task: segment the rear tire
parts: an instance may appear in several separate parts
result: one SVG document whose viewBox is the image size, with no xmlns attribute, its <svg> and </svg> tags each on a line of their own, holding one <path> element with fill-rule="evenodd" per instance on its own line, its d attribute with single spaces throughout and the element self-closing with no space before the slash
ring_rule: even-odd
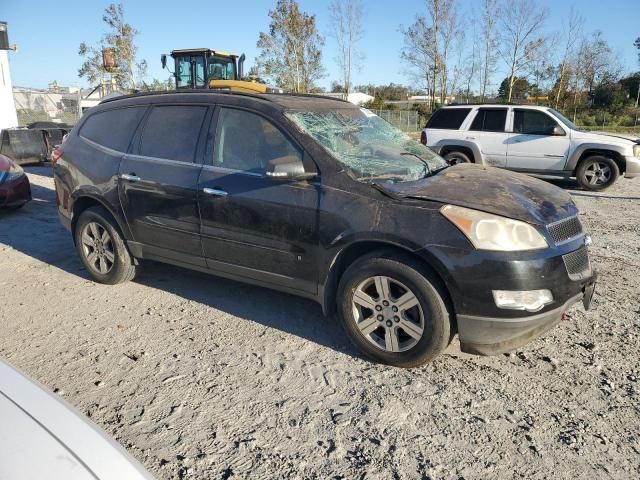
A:
<svg viewBox="0 0 640 480">
<path fill-rule="evenodd" d="M 92 207 L 82 212 L 75 226 L 74 235 L 77 250 L 82 262 L 94 281 L 112 285 L 126 282 L 132 280 L 137 272 L 137 267 L 125 244 L 116 222 L 106 209 L 102 207 Z"/>
<path fill-rule="evenodd" d="M 447 153 L 444 158 L 450 165 L 454 165 L 462 163 L 473 163 L 470 157 L 466 154 L 462 152 L 458 151 L 453 151 Z"/>
<path fill-rule="evenodd" d="M 338 311 L 341 322 L 351 342 L 368 357 L 377 362 L 404 368 L 416 367 L 425 364 L 441 353 L 451 341 L 452 334 L 451 317 L 437 280 L 424 268 L 412 258 L 392 252 L 379 251 L 361 258 L 350 265 L 341 278 L 338 289 Z"/>
<path fill-rule="evenodd" d="M 604 190 L 614 184 L 620 174 L 618 166 L 615 161 L 607 157 L 599 155 L 592 155 L 582 160 L 579 165 L 576 172 L 576 178 L 578 182 L 584 189 L 594 191 Z"/>
</svg>

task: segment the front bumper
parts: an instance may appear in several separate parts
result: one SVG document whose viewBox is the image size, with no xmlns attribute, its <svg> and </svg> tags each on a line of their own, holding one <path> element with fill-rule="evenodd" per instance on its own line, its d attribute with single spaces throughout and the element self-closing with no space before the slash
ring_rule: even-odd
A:
<svg viewBox="0 0 640 480">
<path fill-rule="evenodd" d="M 483 355 L 493 355 L 510 351 L 523 346 L 552 328 L 560 322 L 564 313 L 577 302 L 582 301 L 586 309 L 589 307 L 595 286 L 595 274 L 584 287 L 582 293 L 575 295 L 558 308 L 531 316 L 520 318 L 507 318 L 481 317 L 466 315 L 458 315 L 457 318 L 461 350 L 467 353 Z"/>
<path fill-rule="evenodd" d="M 640 176 L 640 158 L 633 156 L 626 156 L 625 159 L 625 175 L 624 173 L 625 178 L 632 178 Z"/>
<path fill-rule="evenodd" d="M 32 199 L 30 185 L 27 175 L 25 174 L 10 182 L 7 182 L 0 184 L 0 207 L 17 207 L 24 204 Z"/>
</svg>

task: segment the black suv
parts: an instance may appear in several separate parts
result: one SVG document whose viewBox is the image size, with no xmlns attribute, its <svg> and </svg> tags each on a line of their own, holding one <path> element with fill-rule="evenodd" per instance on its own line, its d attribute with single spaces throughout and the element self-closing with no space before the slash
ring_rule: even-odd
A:
<svg viewBox="0 0 640 480">
<path fill-rule="evenodd" d="M 133 279 L 142 260 L 152 259 L 281 290 L 318 301 L 327 315 L 337 310 L 349 338 L 370 358 L 404 368 L 424 363 L 441 352 L 458 332 L 462 350 L 486 355 L 516 348 L 557 323 L 569 306 L 581 299 L 588 308 L 595 281 L 576 207 L 566 191 L 517 173 L 474 165 L 453 166 L 367 110 L 342 101 L 320 97 L 284 94 L 257 95 L 196 91 L 132 95 L 104 101 L 83 117 L 53 156 L 56 191 L 61 220 L 71 232 L 83 263 L 95 281 L 113 284 Z"/>
</svg>

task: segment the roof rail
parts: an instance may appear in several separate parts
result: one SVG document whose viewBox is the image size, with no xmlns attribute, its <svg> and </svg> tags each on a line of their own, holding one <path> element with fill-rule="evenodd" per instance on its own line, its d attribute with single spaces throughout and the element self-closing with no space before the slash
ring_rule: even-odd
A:
<svg viewBox="0 0 640 480">
<path fill-rule="evenodd" d="M 206 89 L 183 89 L 163 91 L 139 92 L 131 94 L 114 97 L 102 100 L 100 104 L 126 99 L 157 95 L 178 94 L 218 94 L 231 95 L 246 96 L 254 98 L 260 98 L 271 102 L 274 96 L 285 96 L 302 97 L 319 98 L 347 103 L 351 103 L 346 100 L 315 94 L 287 92 L 279 93 L 254 93 L 228 90 Z"/>
</svg>

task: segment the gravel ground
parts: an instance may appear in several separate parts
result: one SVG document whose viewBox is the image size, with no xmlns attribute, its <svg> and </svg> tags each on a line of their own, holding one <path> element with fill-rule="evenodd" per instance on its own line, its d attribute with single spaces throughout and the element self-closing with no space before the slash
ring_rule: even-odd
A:
<svg viewBox="0 0 640 480">
<path fill-rule="evenodd" d="M 69 235 L 58 222 L 50 167 L 28 167 L 35 200 L 18 212 L 0 212 L 0 356 L 61 395 L 117 439 L 158 478 L 365 478 L 369 479 L 578 478 L 640 478 L 639 338 L 640 334 L 640 180 L 623 180 L 603 194 L 571 190 L 593 239 L 592 258 L 601 276 L 591 312 L 574 307 L 569 320 L 518 352 L 494 357 L 477 357 L 460 353 L 456 339 L 443 356 L 421 369 L 403 370 L 376 365 L 362 359 L 346 340 L 336 320 L 323 318 L 318 305 L 306 300 L 160 264 L 149 264 L 134 283 L 111 287 L 91 282 L 82 267 Z"/>
</svg>

